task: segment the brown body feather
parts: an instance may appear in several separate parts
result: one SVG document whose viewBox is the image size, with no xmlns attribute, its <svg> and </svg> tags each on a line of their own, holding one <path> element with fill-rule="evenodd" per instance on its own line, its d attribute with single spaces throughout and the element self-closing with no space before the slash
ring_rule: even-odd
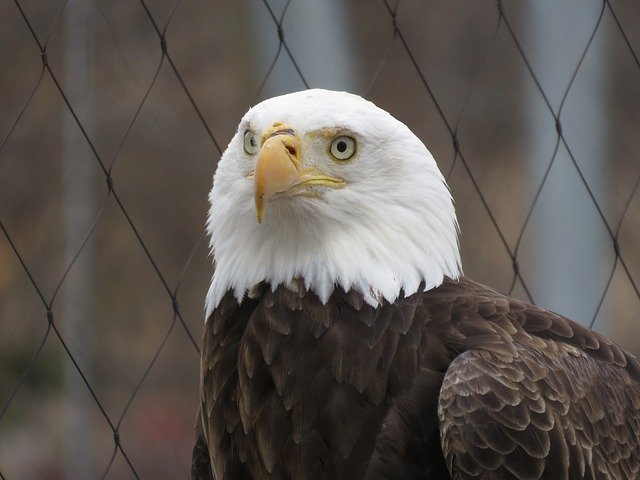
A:
<svg viewBox="0 0 640 480">
<path fill-rule="evenodd" d="M 364 304 L 360 295 L 335 291 L 326 306 L 303 288 L 255 288 L 239 306 L 229 292 L 206 323 L 201 369 L 201 404 L 197 421 L 192 473 L 192 479 L 520 479 L 589 479 L 630 480 L 640 478 L 640 363 L 607 339 L 565 318 L 502 295 L 464 278 L 377 308 Z"/>
</svg>

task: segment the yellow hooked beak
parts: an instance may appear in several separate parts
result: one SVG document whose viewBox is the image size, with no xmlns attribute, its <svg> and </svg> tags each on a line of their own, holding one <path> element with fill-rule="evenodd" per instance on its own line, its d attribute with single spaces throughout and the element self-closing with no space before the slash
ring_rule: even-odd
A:
<svg viewBox="0 0 640 480">
<path fill-rule="evenodd" d="M 303 167 L 301 161 L 301 144 L 299 138 L 294 134 L 292 129 L 286 127 L 281 124 L 277 124 L 278 128 L 273 131 L 267 131 L 263 136 L 263 143 L 257 159 L 254 175 L 254 190 L 257 220 L 261 223 L 267 206 L 272 197 L 277 194 L 284 194 L 288 196 L 310 194 L 307 186 L 319 185 L 333 187 L 342 187 L 347 183 L 343 180 L 320 174 L 312 169 Z"/>
</svg>

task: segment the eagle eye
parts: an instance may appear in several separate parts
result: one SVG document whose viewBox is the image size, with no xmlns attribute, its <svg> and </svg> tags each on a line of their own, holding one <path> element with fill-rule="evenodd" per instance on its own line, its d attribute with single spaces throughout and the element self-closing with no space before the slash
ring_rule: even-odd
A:
<svg viewBox="0 0 640 480">
<path fill-rule="evenodd" d="M 259 150 L 259 145 L 257 136 L 252 130 L 247 130 L 244 134 L 244 149 L 247 154 L 251 155 L 255 155 Z"/>
<path fill-rule="evenodd" d="M 330 152 L 332 156 L 339 160 L 348 160 L 355 154 L 356 150 L 356 144 L 355 140 L 351 137 L 347 136 L 339 136 L 332 141 L 330 148 Z"/>
</svg>

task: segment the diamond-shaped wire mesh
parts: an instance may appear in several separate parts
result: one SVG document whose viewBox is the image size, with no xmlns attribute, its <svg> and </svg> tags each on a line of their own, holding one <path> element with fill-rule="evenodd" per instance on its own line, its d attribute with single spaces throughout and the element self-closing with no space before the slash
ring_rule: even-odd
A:
<svg viewBox="0 0 640 480">
<path fill-rule="evenodd" d="M 459 2 L 334 0 L 315 4 L 309 0 L 272 0 L 232 2 L 193 0 L 60 1 L 8 0 L 1 3 L 0 82 L 0 419 L 0 478 L 185 478 L 188 469 L 197 396 L 199 341 L 203 318 L 202 304 L 211 273 L 204 228 L 211 177 L 225 142 L 248 106 L 267 96 L 295 88 L 348 86 L 405 121 L 433 152 L 452 188 L 462 229 L 461 243 L 466 274 L 498 289 L 567 314 L 609 336 L 633 353 L 640 353 L 636 330 L 640 299 L 640 147 L 636 129 L 640 121 L 640 36 L 634 27 L 640 20 L 640 7 L 630 2 L 470 1 Z M 580 299 L 579 306 L 557 302 L 556 291 Z M 340 51 L 325 51 L 330 38 Z M 321 27 L 305 29 L 316 18 Z M 557 267 L 569 258 L 569 268 Z"/>
</svg>

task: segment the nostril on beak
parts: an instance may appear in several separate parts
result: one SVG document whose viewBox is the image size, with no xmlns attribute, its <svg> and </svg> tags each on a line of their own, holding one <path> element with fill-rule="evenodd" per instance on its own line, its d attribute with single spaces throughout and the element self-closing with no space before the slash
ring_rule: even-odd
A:
<svg viewBox="0 0 640 480">
<path fill-rule="evenodd" d="M 290 155 L 295 156 L 296 154 L 296 149 L 292 146 L 287 145 L 286 148 L 286 149 Z"/>
</svg>

